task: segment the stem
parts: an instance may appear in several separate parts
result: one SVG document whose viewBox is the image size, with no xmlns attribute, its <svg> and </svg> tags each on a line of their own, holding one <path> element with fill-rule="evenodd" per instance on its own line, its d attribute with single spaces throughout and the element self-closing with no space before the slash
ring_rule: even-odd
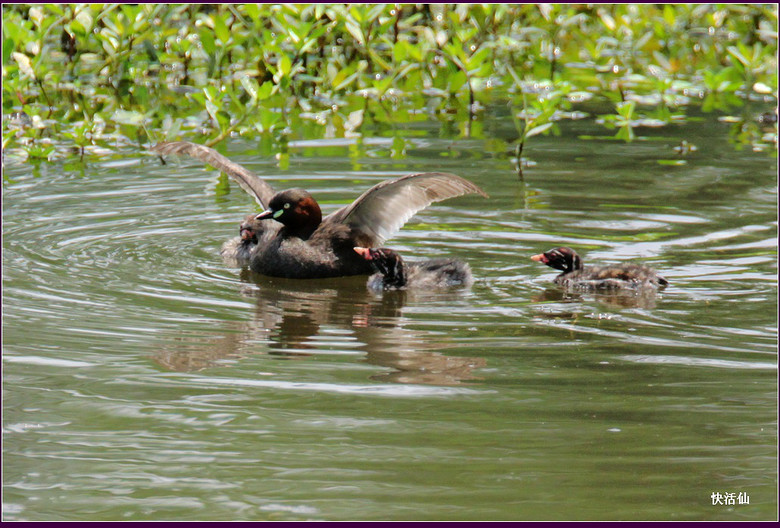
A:
<svg viewBox="0 0 780 528">
<path fill-rule="evenodd" d="M 524 181 L 524 176 L 522 168 L 522 160 L 521 158 L 525 139 L 522 137 L 516 147 L 516 153 L 517 161 L 516 166 L 518 177 L 521 181 Z"/>
<path fill-rule="evenodd" d="M 54 108 L 52 107 L 51 102 L 44 88 L 42 81 L 36 77 L 36 81 L 43 95 L 46 100 L 48 109 L 49 109 L 49 113 L 47 114 L 47 118 L 51 116 L 53 112 Z"/>
</svg>

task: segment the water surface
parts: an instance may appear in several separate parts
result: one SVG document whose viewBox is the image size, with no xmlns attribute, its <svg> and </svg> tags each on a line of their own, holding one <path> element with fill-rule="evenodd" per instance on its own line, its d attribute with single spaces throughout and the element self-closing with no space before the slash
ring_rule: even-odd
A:
<svg viewBox="0 0 780 528">
<path fill-rule="evenodd" d="M 777 167 L 775 154 L 735 148 L 728 140 L 728 126 L 711 117 L 669 130 L 639 130 L 651 139 L 630 143 L 580 138 L 604 132 L 587 121 L 563 123 L 561 137 L 534 137 L 523 152 L 532 161 L 522 182 L 493 140 L 511 138 L 512 130 L 497 119 L 483 134 L 492 139 L 444 139 L 434 121 L 394 131 L 405 144 L 406 158 L 389 159 L 392 138 L 379 135 L 356 141 L 315 140 L 291 144 L 289 167 L 283 168 L 240 139 L 229 142 L 224 152 L 268 180 L 276 188 L 305 187 L 329 213 L 382 180 L 418 171 L 451 171 L 482 185 L 491 199 L 469 196 L 437 204 L 420 213 L 388 244 L 410 260 L 445 256 L 468 260 L 478 281 L 467 291 L 369 293 L 362 278 L 301 281 L 266 278 L 223 265 L 217 252 L 255 202 L 213 170 L 189 159 L 161 165 L 158 159 L 128 148 L 78 163 L 22 164 L 6 158 L 3 191 L 3 494 L 4 520 L 344 520 L 775 519 L 777 508 Z M 574 246 L 590 263 L 640 260 L 661 270 L 672 286 L 653 295 L 567 294 L 551 284 L 556 272 L 528 258 L 558 245 Z M 748 494 L 750 504 L 712 505 L 715 492 Z M 684 138 L 699 148 L 683 159 L 673 149 Z"/>
</svg>

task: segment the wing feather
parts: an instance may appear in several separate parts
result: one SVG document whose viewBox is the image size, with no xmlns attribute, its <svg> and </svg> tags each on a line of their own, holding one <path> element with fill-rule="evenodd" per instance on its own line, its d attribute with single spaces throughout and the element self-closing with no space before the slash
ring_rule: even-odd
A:
<svg viewBox="0 0 780 528">
<path fill-rule="evenodd" d="M 229 175 L 245 191 L 254 197 L 263 208 L 267 208 L 271 198 L 274 194 L 274 190 L 269 184 L 247 169 L 229 159 L 210 147 L 185 141 L 178 141 L 174 142 L 165 142 L 152 147 L 152 151 L 162 155 L 187 155 L 208 164 Z"/>
<path fill-rule="evenodd" d="M 476 185 L 454 174 L 433 172 L 412 174 L 393 180 L 382 182 L 369 189 L 351 204 L 336 211 L 324 219 L 324 222 L 346 223 L 359 235 L 361 243 L 367 247 L 378 247 L 395 234 L 412 216 L 432 203 L 472 193 L 488 197 L 486 193 Z"/>
</svg>

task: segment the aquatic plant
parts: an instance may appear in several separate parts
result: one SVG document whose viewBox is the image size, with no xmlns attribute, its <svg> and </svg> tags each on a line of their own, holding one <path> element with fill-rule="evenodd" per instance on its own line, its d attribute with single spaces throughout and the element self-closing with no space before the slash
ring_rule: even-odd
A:
<svg viewBox="0 0 780 528">
<path fill-rule="evenodd" d="M 403 155 L 404 141 L 399 129 L 422 118 L 440 119 L 444 136 L 478 137 L 486 106 L 508 104 L 517 125 L 517 135 L 516 162 L 521 166 L 522 145 L 534 135 L 556 133 L 556 121 L 585 115 L 596 117 L 622 141 L 636 140 L 639 126 L 663 126 L 686 117 L 688 106 L 699 105 L 707 112 L 731 113 L 755 101 L 770 109 L 777 104 L 777 6 L 773 4 L 558 5 L 507 4 L 276 4 L 3 4 L 3 148 L 37 159 L 88 154 L 102 147 L 145 144 L 184 136 L 213 145 L 233 135 L 259 139 L 271 152 L 282 152 L 292 139 L 360 136 L 367 132 L 394 135 L 393 156 Z M 776 146 L 777 124 L 744 128 L 732 138 L 741 144 Z"/>
</svg>

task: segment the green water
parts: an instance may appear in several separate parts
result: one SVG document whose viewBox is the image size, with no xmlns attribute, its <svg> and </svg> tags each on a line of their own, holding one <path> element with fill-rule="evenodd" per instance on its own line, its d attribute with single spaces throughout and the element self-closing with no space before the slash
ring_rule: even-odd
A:
<svg viewBox="0 0 780 528">
<path fill-rule="evenodd" d="M 700 122 L 647 132 L 653 140 L 630 143 L 579 139 L 604 132 L 588 121 L 561 123 L 562 137 L 534 137 L 523 154 L 533 161 L 521 183 L 506 156 L 496 154 L 494 139 L 511 137 L 511 125 L 497 121 L 484 131 L 491 140 L 441 138 L 436 122 L 397 132 L 406 143 L 406 158 L 387 159 L 393 138 L 366 137 L 361 144 L 314 140 L 291 145 L 289 168 L 258 156 L 252 145 L 235 139 L 224 152 L 268 180 L 277 189 L 299 186 L 310 190 L 328 213 L 383 179 L 421 171 L 451 171 L 480 184 L 492 198 L 465 197 L 437 204 L 418 214 L 389 244 L 409 259 L 448 256 L 469 261 L 478 282 L 468 291 L 373 295 L 360 277 L 315 282 L 266 279 L 224 266 L 217 252 L 255 203 L 234 184 L 227 195 L 217 172 L 189 159 L 163 164 L 130 148 L 79 163 L 24 164 L 5 159 L 3 193 L 3 516 L 5 520 L 772 520 L 777 513 L 777 166 L 775 154 L 735 148 L 728 140 L 728 126 L 709 116 Z M 656 296 L 626 297 L 564 294 L 551 283 L 555 273 L 528 257 L 558 245 L 573 245 L 590 263 L 640 260 L 661 270 L 672 286 Z M 750 504 L 712 505 L 714 492 L 748 494 Z M 684 138 L 699 148 L 683 159 L 673 149 Z"/>
</svg>

